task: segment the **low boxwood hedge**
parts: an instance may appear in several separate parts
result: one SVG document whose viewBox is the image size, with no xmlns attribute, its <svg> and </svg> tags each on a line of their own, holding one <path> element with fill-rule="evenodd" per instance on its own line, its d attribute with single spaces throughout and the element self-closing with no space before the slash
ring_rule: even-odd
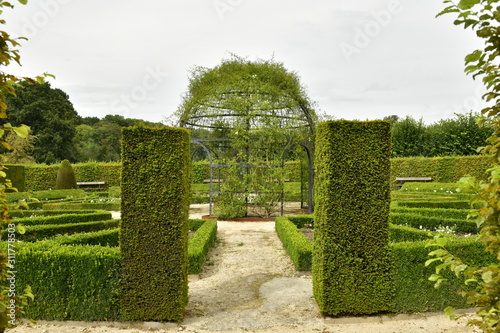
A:
<svg viewBox="0 0 500 333">
<path fill-rule="evenodd" d="M 27 226 L 38 225 L 45 225 L 68 224 L 72 224 L 82 222 L 88 222 L 108 220 L 112 219 L 112 214 L 107 211 L 101 210 L 99 211 L 95 211 L 91 213 L 75 214 L 63 214 L 52 216 L 30 217 L 18 218 L 13 220 L 13 222 Z"/>
<path fill-rule="evenodd" d="M 440 201 L 393 201 L 390 207 L 397 207 L 420 208 L 442 208 L 463 209 L 470 209 L 470 200 Z"/>
<path fill-rule="evenodd" d="M 114 247 L 119 247 L 119 228 L 112 228 L 99 231 L 91 232 L 80 233 L 69 235 L 59 235 L 53 238 L 51 241 L 58 244 L 63 245 L 94 245 Z"/>
<path fill-rule="evenodd" d="M 440 208 L 418 208 L 398 207 L 394 207 L 391 209 L 391 213 L 395 213 L 414 214 L 432 217 L 440 217 L 448 219 L 453 219 L 466 220 L 468 215 L 470 214 L 471 210 L 465 209 Z"/>
<path fill-rule="evenodd" d="M 197 220 L 189 220 L 190 225 L 196 225 L 196 227 L 190 230 L 196 230 L 195 234 L 188 240 L 188 274 L 196 274 L 200 273 L 209 250 L 215 243 L 217 231 L 217 220 L 200 220 L 204 222 L 200 225 L 196 223 Z"/>
<path fill-rule="evenodd" d="M 313 243 L 303 234 L 298 230 L 298 226 L 302 227 L 306 224 L 312 223 L 312 218 L 291 218 L 283 216 L 281 217 L 276 217 L 275 224 L 276 231 L 279 237 L 298 271 L 311 271 L 312 260 Z"/>
<path fill-rule="evenodd" d="M 48 211 L 40 210 L 10 210 L 9 213 L 10 217 L 14 219 L 19 218 L 37 217 L 48 216 L 55 216 L 65 214 L 85 214 L 97 212 L 99 210 L 52 210 Z"/>
<path fill-rule="evenodd" d="M 458 294 L 465 286 L 463 278 L 458 278 L 446 269 L 441 272 L 444 277 L 448 279 L 441 287 L 436 289 L 433 282 L 427 280 L 435 271 L 435 267 L 438 263 L 425 267 L 425 263 L 429 258 L 428 254 L 433 248 L 426 247 L 427 241 L 419 242 L 404 242 L 391 244 L 393 259 L 393 278 L 395 286 L 395 292 L 392 312 L 399 313 L 407 313 L 431 311 L 440 311 L 449 306 L 457 308 L 463 308 L 468 306 L 464 297 Z M 469 264 L 484 266 L 494 261 L 494 257 L 485 252 L 484 244 L 475 237 L 469 237 L 463 238 L 451 237 L 447 249 Z"/>
<path fill-rule="evenodd" d="M 119 298 L 120 288 L 120 272 L 121 268 L 119 248 L 114 248 L 98 246 L 66 246 L 51 242 L 41 242 L 41 244 L 33 243 L 20 246 L 16 254 L 16 282 L 16 289 L 22 291 L 27 285 L 31 286 L 35 298 L 26 309 L 26 318 L 49 320 L 105 321 L 120 320 Z"/>
<path fill-rule="evenodd" d="M 434 217 L 416 214 L 402 213 L 391 213 L 389 217 L 390 222 L 397 225 L 405 225 L 413 227 L 417 229 L 422 229 L 434 231 L 441 227 L 449 227 L 455 232 L 461 234 L 476 234 L 478 231 L 477 224 L 469 220 L 453 219 L 448 219 L 440 217 Z"/>
<path fill-rule="evenodd" d="M 114 228 L 118 227 L 120 223 L 120 220 L 113 220 L 89 222 L 76 223 L 53 225 L 43 225 L 25 226 L 25 234 L 17 234 L 17 240 L 24 241 L 33 242 L 62 234 L 70 234 L 96 231 Z M 3 232 L 1 237 L 5 239 L 7 233 Z"/>
<path fill-rule="evenodd" d="M 121 204 L 117 202 L 104 202 L 100 203 L 100 202 L 95 203 L 88 202 L 84 203 L 47 203 L 43 204 L 43 210 L 64 210 L 66 209 L 71 210 L 88 209 L 92 209 L 96 210 L 99 209 L 111 211 L 119 211 L 121 208 Z"/>
</svg>

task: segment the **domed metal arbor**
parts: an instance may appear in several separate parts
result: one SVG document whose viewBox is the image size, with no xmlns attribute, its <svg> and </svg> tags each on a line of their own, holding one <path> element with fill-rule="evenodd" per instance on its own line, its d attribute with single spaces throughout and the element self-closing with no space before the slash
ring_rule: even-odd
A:
<svg viewBox="0 0 500 333">
<path fill-rule="evenodd" d="M 282 167 L 287 156 L 298 146 L 302 146 L 307 154 L 309 167 L 308 178 L 308 209 L 311 213 L 313 208 L 312 197 L 313 171 L 312 165 L 313 153 L 314 131 L 316 116 L 311 104 L 299 82 L 297 75 L 286 70 L 281 63 L 270 61 L 249 61 L 234 57 L 211 69 L 198 67 L 193 70 L 188 90 L 178 111 L 180 126 L 192 129 L 192 143 L 200 146 L 206 154 L 210 162 L 210 212 L 212 216 L 212 206 L 214 195 L 222 193 L 220 185 L 222 171 L 230 167 L 228 160 L 232 159 L 243 173 L 250 173 L 250 169 L 266 169 Z M 283 195 L 281 195 L 281 213 L 283 214 Z M 218 191 L 213 188 L 213 183 L 218 183 Z M 244 193 L 241 189 L 234 189 L 235 192 Z M 213 179 L 216 172 L 218 177 Z"/>
</svg>

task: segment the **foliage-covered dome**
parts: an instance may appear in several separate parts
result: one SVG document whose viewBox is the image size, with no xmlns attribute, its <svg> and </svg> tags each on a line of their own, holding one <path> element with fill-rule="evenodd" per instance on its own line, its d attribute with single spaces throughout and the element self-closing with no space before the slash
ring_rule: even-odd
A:
<svg viewBox="0 0 500 333">
<path fill-rule="evenodd" d="M 268 61 L 250 61 L 234 56 L 228 60 L 223 60 L 221 64 L 213 68 L 197 67 L 192 69 L 189 88 L 178 111 L 180 126 L 202 129 L 230 130 L 243 126 L 248 129 L 275 126 L 286 128 L 305 127 L 310 129 L 310 135 L 313 131 L 316 115 L 303 87 L 302 87 L 296 74 L 285 69 L 283 65 L 272 60 Z"/>
</svg>

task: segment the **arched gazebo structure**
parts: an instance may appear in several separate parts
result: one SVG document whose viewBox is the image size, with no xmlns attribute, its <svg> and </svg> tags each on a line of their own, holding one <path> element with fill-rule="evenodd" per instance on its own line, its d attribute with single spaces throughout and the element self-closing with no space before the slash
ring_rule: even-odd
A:
<svg viewBox="0 0 500 333">
<path fill-rule="evenodd" d="M 192 143 L 199 145 L 205 151 L 210 162 L 210 213 L 212 214 L 213 196 L 228 190 L 228 183 L 223 184 L 227 189 L 221 189 L 221 173 L 229 177 L 229 170 L 239 174 L 241 185 L 236 181 L 235 188 L 229 192 L 258 196 L 263 196 L 262 186 L 256 186 L 254 190 L 239 188 L 248 178 L 261 174 L 268 187 L 273 187 L 271 183 L 280 182 L 280 172 L 270 171 L 276 168 L 283 168 L 284 161 L 296 146 L 303 147 L 307 152 L 309 168 L 309 184 L 308 207 L 310 213 L 313 209 L 312 198 L 313 171 L 312 169 L 314 134 L 316 115 L 296 74 L 286 70 L 281 63 L 270 61 L 249 61 L 234 57 L 211 69 L 198 67 L 193 70 L 188 90 L 178 111 L 180 126 L 192 129 Z M 283 195 L 281 195 L 281 213 L 283 213 Z M 214 190 L 214 184 L 218 184 L 218 190 Z"/>
</svg>

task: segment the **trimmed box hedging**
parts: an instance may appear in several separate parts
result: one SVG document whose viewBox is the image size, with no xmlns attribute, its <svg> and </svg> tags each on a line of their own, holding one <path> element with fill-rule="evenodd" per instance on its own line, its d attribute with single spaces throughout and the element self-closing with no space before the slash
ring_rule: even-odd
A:
<svg viewBox="0 0 500 333">
<path fill-rule="evenodd" d="M 427 242 L 404 242 L 392 244 L 391 248 L 394 264 L 393 272 L 395 289 L 392 312 L 399 313 L 406 313 L 432 311 L 439 311 L 451 306 L 458 308 L 463 308 L 469 306 L 464 298 L 458 292 L 463 289 L 465 284 L 462 278 L 458 278 L 451 272 L 444 270 L 440 273 L 448 280 L 438 288 L 434 288 L 434 282 L 427 280 L 435 271 L 435 267 L 438 263 L 432 264 L 426 268 L 424 264 L 429 258 L 428 254 L 433 248 L 426 247 Z M 460 238 L 453 237 L 446 248 L 469 264 L 476 265 L 482 267 L 494 262 L 495 258 L 485 252 L 484 244 L 474 237 Z"/>
<path fill-rule="evenodd" d="M 392 263 L 389 247 L 389 226 L 390 188 L 389 179 L 391 144 L 390 123 L 383 121 L 360 122 L 343 120 L 322 122 L 317 125 L 315 167 L 316 171 L 315 188 L 315 235 L 312 271 L 313 275 L 313 292 L 321 312 L 328 315 L 351 314 L 355 315 L 377 313 L 390 310 L 394 289 L 393 278 L 390 272 Z"/>
<path fill-rule="evenodd" d="M 435 208 L 456 209 L 470 209 L 470 200 L 439 201 L 431 201 L 425 200 L 427 201 L 395 201 L 392 203 L 392 207 L 396 207 L 419 208 Z"/>
<path fill-rule="evenodd" d="M 17 218 L 35 217 L 50 216 L 54 216 L 64 214 L 86 214 L 98 212 L 100 210 L 51 210 L 47 211 L 41 210 L 10 210 L 9 213 L 10 217 L 14 219 Z"/>
<path fill-rule="evenodd" d="M 119 228 L 114 228 L 93 232 L 78 233 L 71 235 L 59 235 L 51 239 L 52 242 L 62 245 L 93 245 L 113 247 L 119 247 Z"/>
<path fill-rule="evenodd" d="M 188 285 L 187 271 L 188 255 L 188 222 L 191 176 L 190 138 L 188 130 L 172 128 L 158 128 L 132 127 L 123 129 L 122 154 L 122 221 L 120 238 L 122 255 L 122 282 L 121 307 L 125 320 L 156 321 L 181 321 L 188 299 L 187 289 Z"/>
<path fill-rule="evenodd" d="M 59 165 L 25 165 L 25 191 L 41 191 L 45 190 L 54 189 L 55 187 Z"/>
<path fill-rule="evenodd" d="M 25 169 L 23 165 L 4 165 L 5 168 L 4 171 L 6 174 L 6 179 L 10 180 L 12 184 L 12 187 L 16 188 L 18 192 L 22 192 L 25 191 Z"/>
<path fill-rule="evenodd" d="M 467 175 L 475 177 L 479 180 L 487 180 L 488 175 L 485 173 L 491 166 L 491 157 L 480 155 L 476 156 L 440 157 L 430 158 L 420 157 L 398 158 L 391 159 L 391 181 L 393 185 L 396 183 L 395 177 L 432 177 L 433 181 L 437 182 L 450 183 L 456 182 L 462 177 Z"/>
<path fill-rule="evenodd" d="M 34 242 L 62 234 L 72 234 L 77 233 L 98 231 L 108 229 L 119 227 L 120 221 L 115 219 L 113 220 L 99 221 L 51 225 L 41 225 L 25 226 L 25 234 L 18 234 L 16 238 L 21 241 Z M 2 234 L 2 238 L 6 238 L 7 233 L 3 232 Z"/>
<path fill-rule="evenodd" d="M 391 213 L 396 213 L 415 214 L 427 216 L 432 217 L 440 217 L 448 219 L 453 219 L 466 220 L 468 215 L 470 214 L 471 210 L 463 209 L 439 208 L 419 208 L 397 207 L 391 207 Z"/>
<path fill-rule="evenodd" d="M 83 222 L 87 222 L 108 220 L 112 219 L 112 214 L 107 211 L 102 210 L 89 213 L 66 214 L 62 214 L 53 216 L 29 217 L 19 218 L 13 220 L 13 222 L 22 224 L 26 226 L 38 225 L 61 224 L 67 224 Z"/>
<path fill-rule="evenodd" d="M 406 242 L 414 242 L 419 241 L 432 239 L 436 233 L 429 231 L 421 230 L 406 226 L 390 224 L 389 229 L 390 235 L 390 239 L 391 243 Z"/>
<path fill-rule="evenodd" d="M 287 251 L 294 264 L 295 268 L 299 271 L 311 271 L 312 259 L 313 243 L 302 233 L 298 230 L 297 224 L 301 224 L 300 228 L 305 224 L 303 219 L 302 221 L 298 219 L 294 223 L 292 219 L 288 217 L 282 216 L 276 218 L 275 223 L 276 231 L 284 247 Z M 309 221 L 312 225 L 312 219 L 310 216 Z"/>
<path fill-rule="evenodd" d="M 200 273 L 204 263 L 209 250 L 214 244 L 216 239 L 217 229 L 217 220 L 205 220 L 202 225 L 198 226 L 194 235 L 189 239 L 188 244 L 188 274 L 196 274 Z"/>
<path fill-rule="evenodd" d="M 120 252 L 118 248 L 95 246 L 63 246 L 49 241 L 45 242 L 26 244 L 18 247 L 16 253 L 16 265 L 12 270 L 16 270 L 16 289 L 21 292 L 27 285 L 31 286 L 35 299 L 29 302 L 25 316 L 32 319 L 55 320 L 100 321 L 120 320 L 119 302 L 120 282 Z"/>
<path fill-rule="evenodd" d="M 94 203 L 88 202 L 72 203 L 62 202 L 60 203 L 44 203 L 41 207 L 45 210 L 74 210 L 87 209 L 100 210 L 117 211 L 121 210 L 121 203 L 117 202 L 101 202 L 103 203 L 98 202 Z"/>
<path fill-rule="evenodd" d="M 400 213 L 390 213 L 390 222 L 397 225 L 407 225 L 418 229 L 422 228 L 427 230 L 434 231 L 440 227 L 451 227 L 456 233 L 463 234 L 476 234 L 478 230 L 476 223 L 469 220 L 455 219 L 448 219 L 440 217 L 434 217 L 416 214 Z"/>
</svg>

